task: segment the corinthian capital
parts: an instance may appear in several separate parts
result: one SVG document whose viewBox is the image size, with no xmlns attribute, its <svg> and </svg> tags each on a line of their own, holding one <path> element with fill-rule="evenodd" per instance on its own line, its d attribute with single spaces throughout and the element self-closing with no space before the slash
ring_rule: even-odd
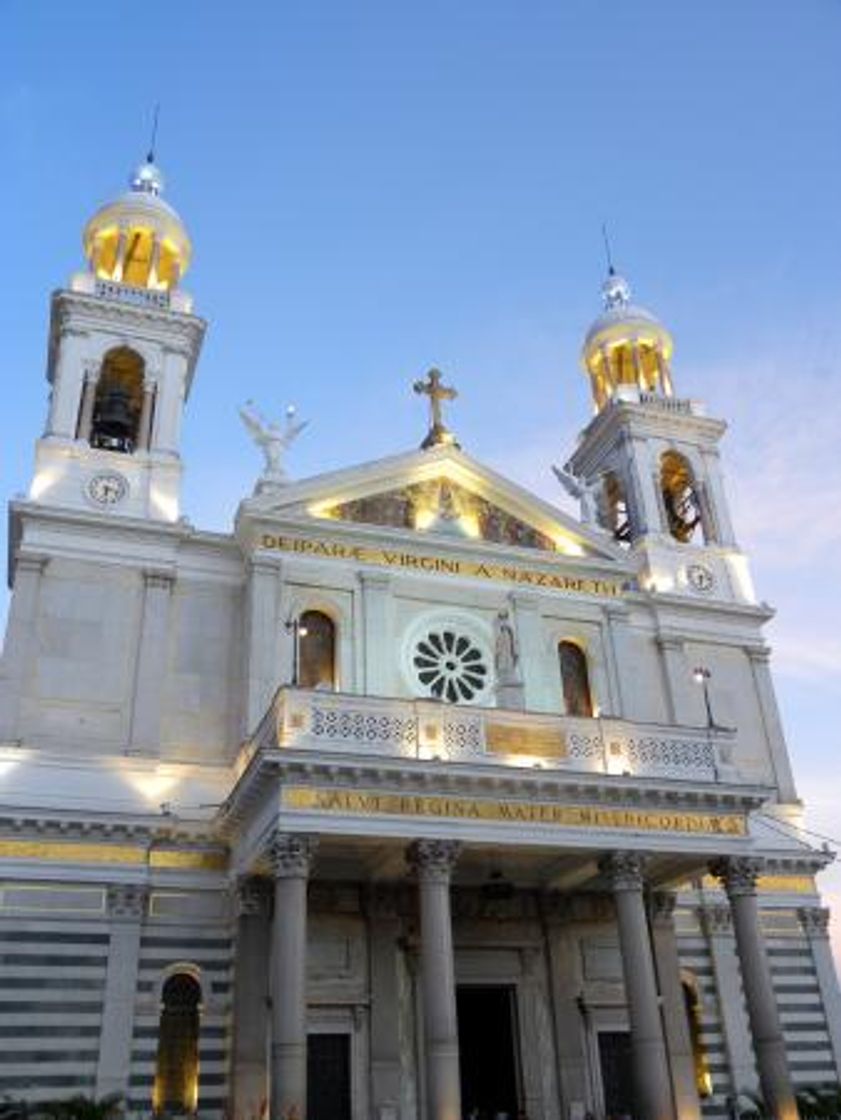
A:
<svg viewBox="0 0 841 1120">
<path fill-rule="evenodd" d="M 269 914 L 271 895 L 269 882 L 264 878 L 249 876 L 239 880 L 236 885 L 236 911 L 238 917 L 264 917 Z"/>
<path fill-rule="evenodd" d="M 269 842 L 266 854 L 271 864 L 275 878 L 308 878 L 318 845 L 318 838 L 312 835 L 287 833 L 276 831 Z"/>
<path fill-rule="evenodd" d="M 804 931 L 809 938 L 828 937 L 830 910 L 819 907 L 800 907 L 797 912 L 799 920 Z"/>
<path fill-rule="evenodd" d="M 406 857 L 411 869 L 420 881 L 449 882 L 452 871 L 458 859 L 462 845 L 456 841 L 440 840 L 416 840 L 407 848 Z"/>
<path fill-rule="evenodd" d="M 655 892 L 651 898 L 651 919 L 653 926 L 661 928 L 671 928 L 674 924 L 674 915 L 677 899 L 675 894 L 671 892 Z"/>
<path fill-rule="evenodd" d="M 599 861 L 599 869 L 608 879 L 614 892 L 623 891 L 641 891 L 644 883 L 643 877 L 644 861 L 642 856 L 636 852 L 624 851 L 616 851 L 606 855 Z"/>
<path fill-rule="evenodd" d="M 717 860 L 710 865 L 710 871 L 713 876 L 719 879 L 729 898 L 755 894 L 757 881 L 762 869 L 762 861 L 758 859 L 749 857 L 730 857 Z"/>
</svg>

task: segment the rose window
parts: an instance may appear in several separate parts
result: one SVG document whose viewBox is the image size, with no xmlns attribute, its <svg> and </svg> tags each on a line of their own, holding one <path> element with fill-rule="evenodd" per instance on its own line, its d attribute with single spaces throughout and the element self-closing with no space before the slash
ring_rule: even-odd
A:
<svg viewBox="0 0 841 1120">
<path fill-rule="evenodd" d="M 472 639 L 448 629 L 442 629 L 429 632 L 417 642 L 412 657 L 412 663 L 417 680 L 428 694 L 435 698 L 453 703 L 474 701 L 487 688 L 489 672 L 485 655 Z"/>
</svg>

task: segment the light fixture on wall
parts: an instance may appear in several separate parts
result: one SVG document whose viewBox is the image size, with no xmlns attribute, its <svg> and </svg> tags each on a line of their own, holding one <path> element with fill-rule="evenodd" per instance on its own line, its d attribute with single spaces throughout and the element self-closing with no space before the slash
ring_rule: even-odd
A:
<svg viewBox="0 0 841 1120">
<path fill-rule="evenodd" d="M 299 679 L 300 649 L 300 642 L 301 638 L 306 637 L 308 632 L 307 627 L 301 624 L 300 617 L 291 617 L 284 622 L 284 626 L 287 632 L 293 636 L 293 653 L 292 676 L 291 683 L 294 687 L 298 687 Z"/>
<path fill-rule="evenodd" d="M 703 666 L 698 666 L 693 671 L 693 680 L 702 687 L 707 719 L 707 726 L 710 730 L 716 727 L 712 712 L 709 689 L 709 682 L 712 675 L 710 670 Z"/>
</svg>

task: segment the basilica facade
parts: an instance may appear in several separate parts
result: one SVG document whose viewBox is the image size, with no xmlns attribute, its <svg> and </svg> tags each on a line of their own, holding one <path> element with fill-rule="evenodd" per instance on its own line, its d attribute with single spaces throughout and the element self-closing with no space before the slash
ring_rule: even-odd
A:
<svg viewBox="0 0 841 1120">
<path fill-rule="evenodd" d="M 429 419 L 420 448 L 299 481 L 289 479 L 284 458 L 303 425 L 242 413 L 266 466 L 227 534 L 201 531 L 182 514 L 180 436 L 206 327 L 181 284 L 190 263 L 191 242 L 151 158 L 135 172 L 128 191 L 96 212 L 84 231 L 85 268 L 53 295 L 47 364 L 49 404 L 28 494 L 10 502 L 10 610 L 0 678 L 0 1096 L 29 1099 L 120 1093 L 128 1116 L 196 1114 L 208 1120 L 516 1120 L 719 1120 L 760 1094 L 775 1120 L 795 1120 L 797 1086 L 837 1083 L 841 1072 L 841 1002 L 815 877 L 832 855 L 807 843 L 775 698 L 763 628 L 772 611 L 758 599 L 728 511 L 719 447 L 726 425 L 678 389 L 670 334 L 611 269 L 581 356 L 595 411 L 556 478 L 581 506 L 575 519 L 471 458 L 448 426 L 455 391 L 435 369 L 413 386 Z"/>
</svg>

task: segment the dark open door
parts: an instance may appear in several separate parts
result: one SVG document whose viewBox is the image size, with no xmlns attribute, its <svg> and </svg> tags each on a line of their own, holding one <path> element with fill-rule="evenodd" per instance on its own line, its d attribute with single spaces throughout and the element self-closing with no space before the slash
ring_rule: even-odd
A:
<svg viewBox="0 0 841 1120">
<path fill-rule="evenodd" d="M 618 1120 L 622 1117 L 629 1117 L 634 1115 L 630 1034 L 626 1031 L 598 1031 L 598 1046 L 605 1106 L 605 1120 Z"/>
<path fill-rule="evenodd" d="M 331 1034 L 312 1034 L 308 1035 L 307 1120 L 351 1120 L 350 1052 L 350 1035 L 346 1033 Z"/>
<path fill-rule="evenodd" d="M 462 1116 L 486 1120 L 494 1120 L 501 1113 L 515 1120 L 520 1107 L 515 988 L 508 986 L 480 986 L 464 985 L 457 988 L 457 1006 L 462 1105 Z"/>
</svg>

